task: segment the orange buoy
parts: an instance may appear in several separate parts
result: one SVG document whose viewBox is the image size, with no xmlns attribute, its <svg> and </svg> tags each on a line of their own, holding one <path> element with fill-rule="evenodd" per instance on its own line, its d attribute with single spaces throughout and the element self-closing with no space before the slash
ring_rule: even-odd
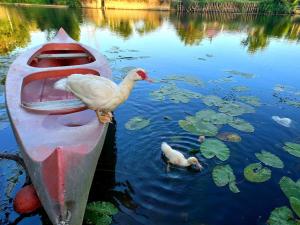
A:
<svg viewBox="0 0 300 225">
<path fill-rule="evenodd" d="M 14 200 L 14 207 L 15 211 L 21 214 L 26 214 L 31 213 L 35 211 L 41 207 L 41 203 L 33 186 L 34 185 L 30 185 L 23 187 L 16 195 L 16 196 Z"/>
</svg>

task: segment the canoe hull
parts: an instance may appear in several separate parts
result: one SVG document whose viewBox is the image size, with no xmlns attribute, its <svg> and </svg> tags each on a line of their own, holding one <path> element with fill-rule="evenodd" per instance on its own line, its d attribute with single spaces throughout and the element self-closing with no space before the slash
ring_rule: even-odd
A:
<svg viewBox="0 0 300 225">
<path fill-rule="evenodd" d="M 96 75 L 111 78 L 111 71 L 105 58 L 95 50 L 74 41 L 61 29 L 52 42 L 27 50 L 14 61 L 9 70 L 6 82 L 6 100 L 8 112 L 14 132 L 31 179 L 43 206 L 53 224 L 58 225 L 68 224 L 73 225 L 81 225 L 82 223 L 89 192 L 97 163 L 104 143 L 108 125 L 99 124 L 95 112 L 82 107 L 72 109 L 51 111 L 43 110 L 30 110 L 24 106 L 24 101 L 35 101 L 33 104 L 46 103 L 51 100 L 60 100 L 60 94 L 55 91 L 49 83 L 54 80 L 53 76 L 67 76 L 71 73 L 90 71 Z M 51 58 L 49 67 L 46 67 L 47 60 L 37 61 L 38 54 L 44 54 L 49 52 L 49 46 L 56 48 L 51 54 L 63 54 L 67 51 L 76 52 L 71 55 L 81 54 L 83 50 L 87 52 L 90 63 L 84 64 L 80 61 L 64 60 L 62 64 L 69 63 L 71 64 L 62 66 Z M 63 101 L 68 100 L 66 93 L 62 93 Z M 43 88 L 36 89 L 39 83 L 45 84 Z M 41 97 L 35 98 L 38 91 Z M 42 83 L 37 79 L 46 79 Z M 60 50 L 60 46 L 67 49 Z M 81 63 L 77 65 L 73 65 L 77 62 Z M 73 96 L 69 96 L 73 102 Z M 72 49 L 75 45 L 76 49 Z"/>
</svg>

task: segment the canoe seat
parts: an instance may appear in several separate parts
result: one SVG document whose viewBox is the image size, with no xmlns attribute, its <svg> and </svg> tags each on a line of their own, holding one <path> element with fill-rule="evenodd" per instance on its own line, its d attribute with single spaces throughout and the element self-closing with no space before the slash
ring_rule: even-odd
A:
<svg viewBox="0 0 300 225">
<path fill-rule="evenodd" d="M 50 112 L 54 112 L 61 111 L 59 112 L 74 110 L 86 107 L 84 103 L 81 101 L 77 99 L 68 99 L 66 100 L 44 101 L 42 102 L 24 102 L 22 103 L 22 107 L 27 109 L 30 110 L 47 112 L 52 113 Z"/>
<path fill-rule="evenodd" d="M 39 59 L 63 59 L 80 58 L 85 58 L 90 56 L 86 53 L 65 53 L 63 54 L 42 54 L 36 57 Z"/>
</svg>

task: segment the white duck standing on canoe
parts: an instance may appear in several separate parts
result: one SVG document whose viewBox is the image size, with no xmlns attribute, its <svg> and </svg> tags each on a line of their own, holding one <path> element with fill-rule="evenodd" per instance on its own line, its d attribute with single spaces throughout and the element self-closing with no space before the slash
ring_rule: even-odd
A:
<svg viewBox="0 0 300 225">
<path fill-rule="evenodd" d="M 167 142 L 162 142 L 161 147 L 161 149 L 163 153 L 167 159 L 168 163 L 178 166 L 183 167 L 195 166 L 197 170 L 201 170 L 203 168 L 201 164 L 199 163 L 198 159 L 194 157 L 189 157 L 187 160 L 185 157 L 182 153 L 176 150 L 172 149 L 173 148 L 166 143 Z"/>
<path fill-rule="evenodd" d="M 90 74 L 73 74 L 67 77 L 56 82 L 54 86 L 57 89 L 68 91 L 72 93 L 91 109 L 95 111 L 100 123 L 104 123 L 111 122 L 112 118 L 112 111 L 125 101 L 126 101 L 130 94 L 134 86 L 136 81 L 145 80 L 151 81 L 144 70 L 140 68 L 130 70 L 122 82 L 118 85 L 112 81 L 106 78 L 101 76 L 97 76 Z"/>
</svg>

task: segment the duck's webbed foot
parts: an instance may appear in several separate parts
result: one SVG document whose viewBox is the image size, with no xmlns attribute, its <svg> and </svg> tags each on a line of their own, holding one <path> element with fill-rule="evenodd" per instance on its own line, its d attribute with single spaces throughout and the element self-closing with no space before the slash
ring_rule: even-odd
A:
<svg viewBox="0 0 300 225">
<path fill-rule="evenodd" d="M 98 112 L 96 109 L 96 112 L 99 122 L 103 124 L 109 123 L 113 122 L 112 121 L 113 116 L 111 112 L 102 112 L 100 116 L 99 110 Z"/>
</svg>

